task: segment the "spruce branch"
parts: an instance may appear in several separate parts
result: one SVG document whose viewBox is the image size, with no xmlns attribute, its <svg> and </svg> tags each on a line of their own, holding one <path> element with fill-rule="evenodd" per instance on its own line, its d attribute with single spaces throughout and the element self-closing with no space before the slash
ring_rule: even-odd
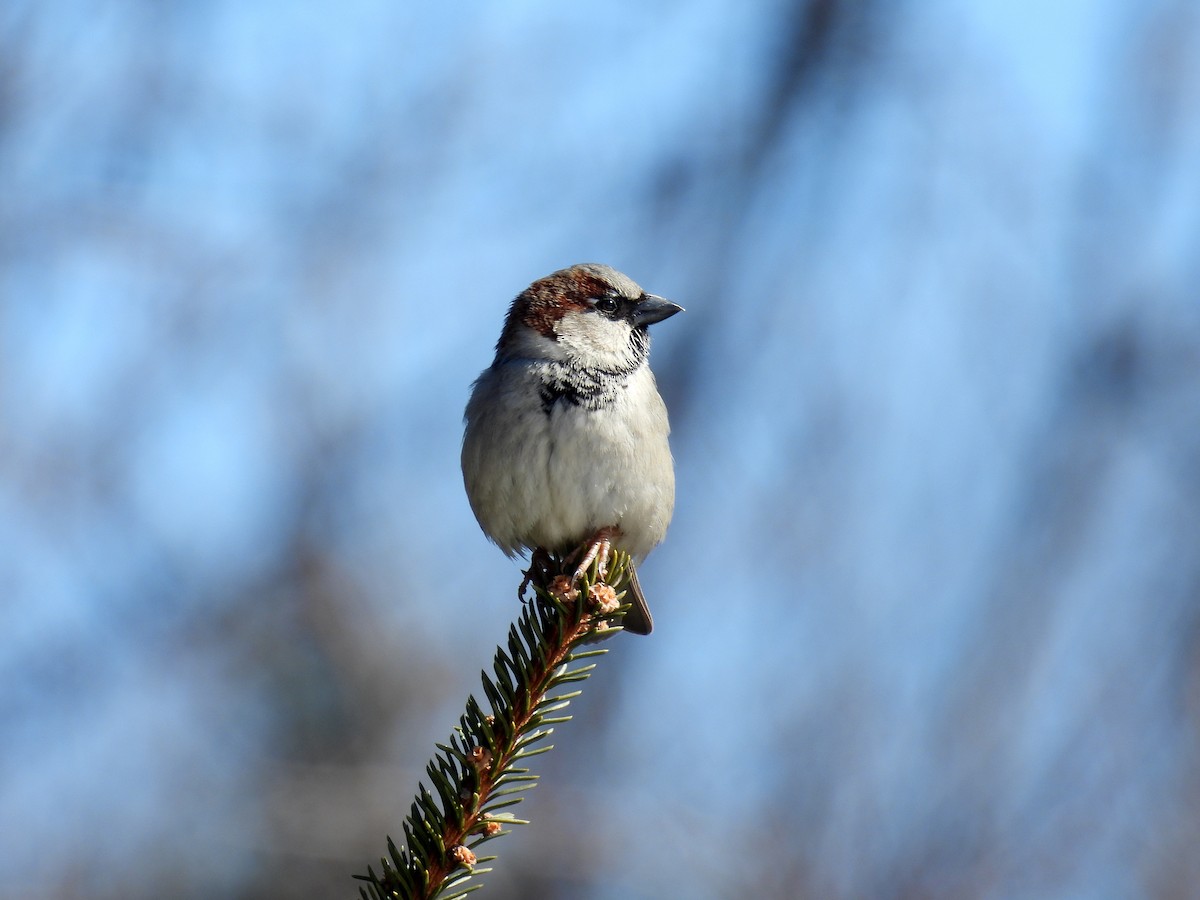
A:
<svg viewBox="0 0 1200 900">
<path fill-rule="evenodd" d="M 438 753 L 426 767 L 432 792 L 423 782 L 403 824 L 404 847 L 387 838 L 388 855 L 380 859 L 381 872 L 353 876 L 366 884 L 359 889 L 362 900 L 455 900 L 483 886 L 466 883 L 474 876 L 491 870 L 480 866 L 496 857 L 475 855 L 481 843 L 508 833 L 507 826 L 527 823 L 509 811 L 538 780 L 525 764 L 530 759 L 553 748 L 547 742 L 555 726 L 571 719 L 564 711 L 581 690 L 557 691 L 586 679 L 607 649 L 590 646 L 617 634 L 627 606 L 621 605 L 630 576 L 629 556 L 614 550 L 604 577 L 594 564 L 577 585 L 572 583 L 566 559 L 550 557 L 548 566 L 531 565 L 529 577 L 535 593 L 509 631 L 506 645 L 497 648 L 492 674 L 482 672 L 483 704 L 472 694 L 448 744 L 437 744 Z"/>
</svg>

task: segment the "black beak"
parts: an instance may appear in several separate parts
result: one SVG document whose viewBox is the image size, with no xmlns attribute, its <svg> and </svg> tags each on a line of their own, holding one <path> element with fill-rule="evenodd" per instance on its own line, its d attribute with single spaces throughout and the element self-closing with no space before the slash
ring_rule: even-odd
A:
<svg viewBox="0 0 1200 900">
<path fill-rule="evenodd" d="M 683 311 L 683 307 L 656 295 L 644 294 L 633 307 L 630 318 L 635 327 L 642 327 L 662 321 L 679 312 Z"/>
</svg>

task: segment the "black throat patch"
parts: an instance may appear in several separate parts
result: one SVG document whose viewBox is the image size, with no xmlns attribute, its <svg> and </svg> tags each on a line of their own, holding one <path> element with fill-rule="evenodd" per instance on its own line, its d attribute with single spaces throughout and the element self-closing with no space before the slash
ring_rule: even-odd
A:
<svg viewBox="0 0 1200 900">
<path fill-rule="evenodd" d="M 572 362 L 549 361 L 539 365 L 539 396 L 543 410 L 548 417 L 559 402 L 595 411 L 611 406 L 626 387 L 629 377 L 647 362 L 649 347 L 649 339 L 645 329 L 635 329 L 631 341 L 632 355 L 627 365 L 611 369 L 582 366 Z"/>
</svg>

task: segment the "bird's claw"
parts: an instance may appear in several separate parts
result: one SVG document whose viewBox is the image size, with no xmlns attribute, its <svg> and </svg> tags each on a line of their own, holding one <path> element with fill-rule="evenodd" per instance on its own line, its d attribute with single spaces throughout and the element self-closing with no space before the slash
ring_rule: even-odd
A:
<svg viewBox="0 0 1200 900">
<path fill-rule="evenodd" d="M 585 546 L 586 550 L 572 577 L 573 584 L 582 580 L 593 563 L 597 563 L 597 572 L 601 579 L 606 577 L 612 549 L 612 542 L 619 534 L 619 530 L 615 527 L 606 527 L 600 529 Z"/>
<path fill-rule="evenodd" d="M 525 594 L 526 590 L 531 584 L 545 586 L 548 582 L 552 572 L 552 559 L 547 551 L 539 547 L 534 550 L 531 555 L 529 568 L 524 571 L 522 580 L 518 588 L 518 597 L 522 603 L 526 602 Z"/>
</svg>

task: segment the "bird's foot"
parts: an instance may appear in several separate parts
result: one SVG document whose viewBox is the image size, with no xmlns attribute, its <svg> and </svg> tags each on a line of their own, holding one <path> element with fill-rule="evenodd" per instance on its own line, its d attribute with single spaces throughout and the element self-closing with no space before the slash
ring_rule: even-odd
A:
<svg viewBox="0 0 1200 900">
<path fill-rule="evenodd" d="M 526 590 L 531 584 L 544 587 L 548 584 L 553 573 L 553 561 L 548 551 L 540 547 L 534 550 L 531 555 L 529 568 L 524 571 L 524 577 L 518 588 L 518 597 L 522 603 L 526 602 L 525 595 Z"/>
<path fill-rule="evenodd" d="M 572 583 L 576 583 L 582 579 L 592 564 L 596 562 L 599 576 L 603 579 L 607 574 L 608 565 L 612 551 L 612 542 L 622 534 L 618 526 L 608 526 L 598 530 L 588 542 L 579 549 L 583 551 L 583 556 L 572 577 Z"/>
</svg>

